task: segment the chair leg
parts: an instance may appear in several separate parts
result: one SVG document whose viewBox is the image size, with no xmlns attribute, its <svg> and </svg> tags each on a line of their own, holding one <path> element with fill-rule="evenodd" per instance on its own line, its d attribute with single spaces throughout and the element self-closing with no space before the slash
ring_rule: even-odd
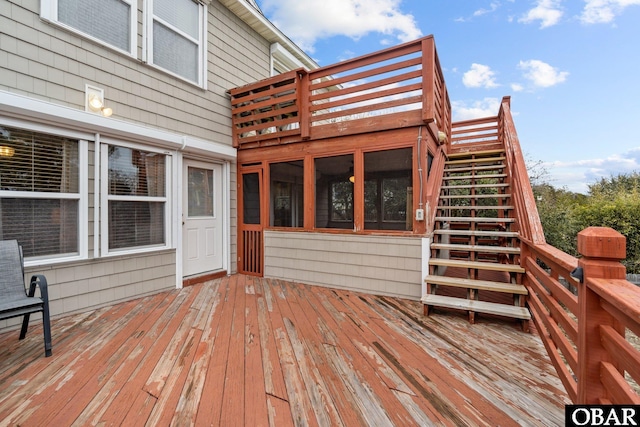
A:
<svg viewBox="0 0 640 427">
<path fill-rule="evenodd" d="M 45 357 L 50 357 L 52 354 L 52 346 L 51 333 L 50 316 L 49 309 L 48 300 L 44 302 L 43 311 L 43 329 L 44 337 L 45 353 Z"/>
<path fill-rule="evenodd" d="M 25 338 L 27 332 L 29 320 L 30 318 L 30 313 L 28 313 L 24 315 L 20 334 L 19 339 L 21 340 Z"/>
</svg>

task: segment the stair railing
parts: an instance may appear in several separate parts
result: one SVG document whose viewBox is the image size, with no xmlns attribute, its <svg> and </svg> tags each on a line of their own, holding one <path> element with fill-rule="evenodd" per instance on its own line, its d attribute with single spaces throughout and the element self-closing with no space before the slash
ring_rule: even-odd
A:
<svg viewBox="0 0 640 427">
<path fill-rule="evenodd" d="M 546 243 L 510 110 L 509 99 L 504 97 L 499 115 L 499 137 L 505 147 L 508 171 L 512 181 L 511 189 L 521 236 L 521 263 L 525 270 L 524 284 L 529 292 L 529 306 L 534 322 L 551 360 L 572 401 L 578 404 L 640 404 L 640 346 L 632 344 L 631 340 L 640 342 L 640 288 L 627 281 L 625 267 L 619 262 L 626 257 L 626 238 L 611 228 L 591 227 L 578 233 L 578 251 L 582 257 L 578 259 Z"/>
</svg>

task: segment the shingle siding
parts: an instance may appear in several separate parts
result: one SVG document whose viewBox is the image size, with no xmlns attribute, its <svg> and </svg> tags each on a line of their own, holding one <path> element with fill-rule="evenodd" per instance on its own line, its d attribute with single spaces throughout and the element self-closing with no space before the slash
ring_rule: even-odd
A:
<svg viewBox="0 0 640 427">
<path fill-rule="evenodd" d="M 421 298 L 421 273 L 422 241 L 420 237 L 355 235 L 320 233 L 294 232 L 267 230 L 265 234 L 265 277 L 269 277 L 377 294 L 416 299 Z"/>
</svg>

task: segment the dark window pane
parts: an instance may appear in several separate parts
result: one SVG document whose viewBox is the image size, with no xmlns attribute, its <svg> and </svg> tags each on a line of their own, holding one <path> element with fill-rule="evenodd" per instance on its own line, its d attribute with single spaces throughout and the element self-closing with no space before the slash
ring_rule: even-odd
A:
<svg viewBox="0 0 640 427">
<path fill-rule="evenodd" d="M 249 173 L 243 175 L 243 224 L 260 224 L 260 190 L 259 173 Z"/>
<path fill-rule="evenodd" d="M 164 214 L 165 206 L 164 202 L 124 201 L 109 201 L 109 249 L 118 249 L 143 246 L 156 245 L 161 245 L 165 243 L 164 222 Z"/>
<path fill-rule="evenodd" d="M 0 127 L 0 190 L 38 192 L 65 193 L 77 193 L 79 188 L 78 147 L 78 141 L 51 135 L 6 127 Z"/>
<path fill-rule="evenodd" d="M 116 146 L 109 146 L 109 195 L 139 196 L 164 197 L 166 193 L 165 172 L 166 156 L 162 154 L 149 152 Z"/>
<path fill-rule="evenodd" d="M 72 255 L 78 253 L 78 200 L 2 198 L 0 202 L 0 240 L 7 240 L 16 239 L 23 248 L 24 257 L 37 257 L 55 255 Z"/>
</svg>

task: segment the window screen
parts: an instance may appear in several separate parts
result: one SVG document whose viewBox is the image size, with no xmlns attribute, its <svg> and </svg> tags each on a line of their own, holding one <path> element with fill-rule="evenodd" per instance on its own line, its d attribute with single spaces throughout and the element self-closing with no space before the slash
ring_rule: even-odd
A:
<svg viewBox="0 0 640 427">
<path fill-rule="evenodd" d="M 204 7 L 192 0 L 153 0 L 153 11 L 150 26 L 152 33 L 148 35 L 152 54 L 150 59 L 152 63 L 186 79 L 197 83 L 201 82 L 200 70 L 205 66 L 201 63 L 203 44 L 202 29 L 206 23 L 202 22 L 204 15 Z"/>
<path fill-rule="evenodd" d="M 132 5 L 120 0 L 58 0 L 58 21 L 129 53 L 131 40 L 131 21 Z"/>
</svg>

